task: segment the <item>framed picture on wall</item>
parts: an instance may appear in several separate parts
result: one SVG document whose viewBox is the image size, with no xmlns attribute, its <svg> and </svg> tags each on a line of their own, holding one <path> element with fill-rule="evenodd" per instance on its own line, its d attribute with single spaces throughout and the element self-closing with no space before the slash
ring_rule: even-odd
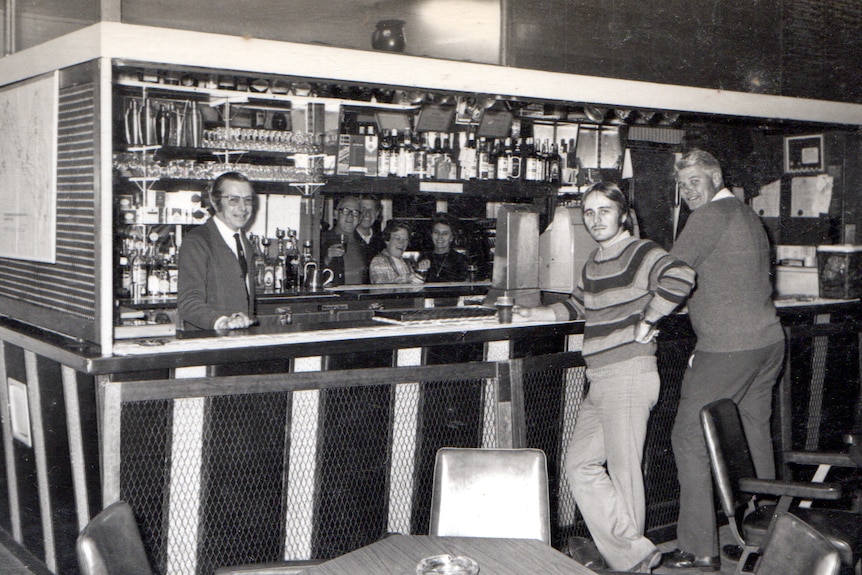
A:
<svg viewBox="0 0 862 575">
<path fill-rule="evenodd" d="M 816 135 L 790 136 L 784 137 L 784 163 L 785 173 L 802 173 L 821 172 L 825 171 L 824 148 L 824 137 L 821 133 Z"/>
</svg>

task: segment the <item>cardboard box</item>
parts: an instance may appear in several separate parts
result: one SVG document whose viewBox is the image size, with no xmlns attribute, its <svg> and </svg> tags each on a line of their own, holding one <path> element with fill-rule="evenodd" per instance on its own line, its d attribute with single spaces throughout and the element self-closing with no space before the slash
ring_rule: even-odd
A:
<svg viewBox="0 0 862 575">
<path fill-rule="evenodd" d="M 780 265 L 775 267 L 776 277 L 775 287 L 777 296 L 790 297 L 815 297 L 819 296 L 818 269 L 814 267 L 789 266 Z"/>
</svg>

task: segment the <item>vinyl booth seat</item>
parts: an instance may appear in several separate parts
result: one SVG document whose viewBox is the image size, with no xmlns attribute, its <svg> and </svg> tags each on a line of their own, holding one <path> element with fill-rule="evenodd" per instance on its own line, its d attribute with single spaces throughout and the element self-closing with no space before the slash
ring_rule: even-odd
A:
<svg viewBox="0 0 862 575">
<path fill-rule="evenodd" d="M 551 540 L 547 464 L 544 452 L 537 449 L 499 449 L 447 448 L 439 449 L 436 458 L 434 473 L 429 533 L 433 535 L 505 538 L 538 539 L 549 545 Z"/>
</svg>

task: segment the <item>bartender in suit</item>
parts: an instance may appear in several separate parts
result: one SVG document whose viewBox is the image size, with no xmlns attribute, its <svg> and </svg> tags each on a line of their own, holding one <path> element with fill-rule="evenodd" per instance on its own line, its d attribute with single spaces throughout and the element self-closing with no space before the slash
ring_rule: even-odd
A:
<svg viewBox="0 0 862 575">
<path fill-rule="evenodd" d="M 178 305 L 179 318 L 184 329 L 218 330 L 243 329 L 257 322 L 254 316 L 254 281 L 250 276 L 252 248 L 242 230 L 252 219 L 254 213 L 255 193 L 247 177 L 237 172 L 228 172 L 218 177 L 212 185 L 209 196 L 213 216 L 204 225 L 196 227 L 185 236 L 179 252 Z"/>
</svg>

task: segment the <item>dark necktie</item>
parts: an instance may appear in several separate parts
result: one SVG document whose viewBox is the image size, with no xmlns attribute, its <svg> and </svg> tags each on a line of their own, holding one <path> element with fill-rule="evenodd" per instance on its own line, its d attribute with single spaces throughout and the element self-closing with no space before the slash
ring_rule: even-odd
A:
<svg viewBox="0 0 862 575">
<path fill-rule="evenodd" d="M 234 236 L 236 242 L 237 252 L 239 262 L 244 280 L 247 276 L 248 272 L 248 264 L 244 252 L 240 235 L 237 231 Z"/>
</svg>

